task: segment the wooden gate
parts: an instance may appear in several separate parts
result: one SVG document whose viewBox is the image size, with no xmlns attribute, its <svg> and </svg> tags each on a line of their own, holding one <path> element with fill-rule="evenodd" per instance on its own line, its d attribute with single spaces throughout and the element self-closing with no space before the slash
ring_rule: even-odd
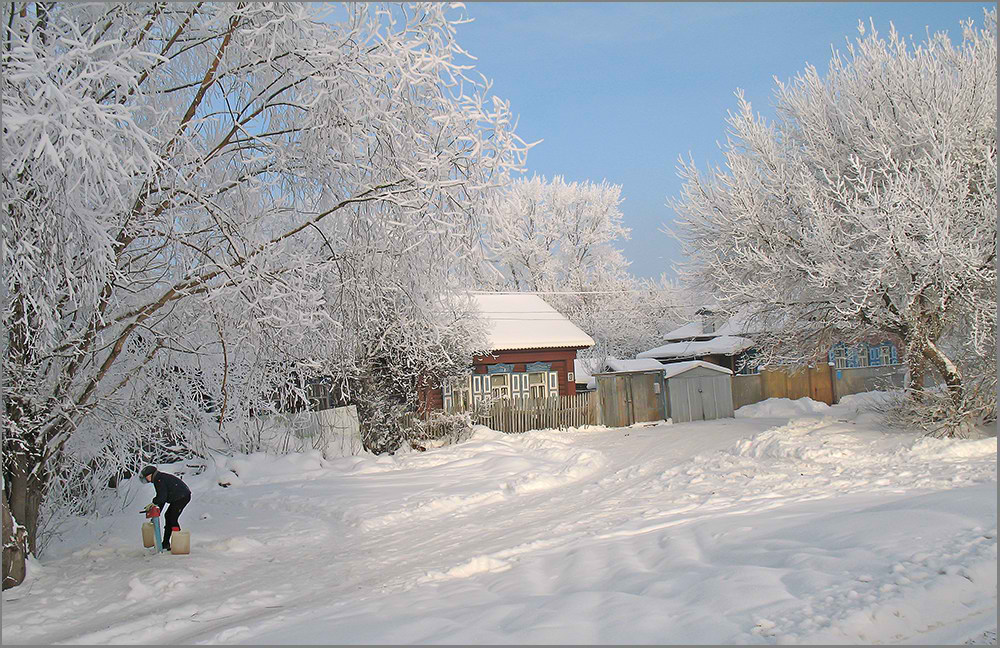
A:
<svg viewBox="0 0 1000 648">
<path fill-rule="evenodd" d="M 599 423 L 612 427 L 622 427 L 630 425 L 631 409 L 628 405 L 628 382 L 624 375 L 604 375 L 595 377 L 597 385 L 597 393 L 599 397 Z"/>
<path fill-rule="evenodd" d="M 632 423 L 664 420 L 666 416 L 664 409 L 665 398 L 663 393 L 662 372 L 658 371 L 654 373 L 638 373 L 628 375 L 630 400 L 632 408 Z"/>
<path fill-rule="evenodd" d="M 631 372 L 595 374 L 600 404 L 600 423 L 612 427 L 625 427 L 640 422 L 666 420 L 666 402 L 661 371 L 649 372 Z"/>
<path fill-rule="evenodd" d="M 702 367 L 694 367 L 672 376 L 667 381 L 667 389 L 670 405 L 669 414 L 672 421 L 678 423 L 733 417 L 732 377 L 729 373 L 723 374 L 715 370 Z"/>
<path fill-rule="evenodd" d="M 763 398 L 788 398 L 793 400 L 806 397 L 829 405 L 833 405 L 833 382 L 830 367 L 826 365 L 810 366 L 797 365 L 792 367 L 774 367 L 760 370 Z"/>
<path fill-rule="evenodd" d="M 809 366 L 811 399 L 831 405 L 834 403 L 833 396 L 833 381 L 831 368 L 827 365 Z"/>
</svg>

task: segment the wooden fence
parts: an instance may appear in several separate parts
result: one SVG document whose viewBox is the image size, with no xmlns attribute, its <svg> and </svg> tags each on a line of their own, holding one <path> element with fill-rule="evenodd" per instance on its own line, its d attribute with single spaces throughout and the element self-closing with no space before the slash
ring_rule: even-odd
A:
<svg viewBox="0 0 1000 648">
<path fill-rule="evenodd" d="M 762 368 L 759 374 L 733 376 L 733 403 L 734 409 L 770 398 L 788 398 L 793 400 L 805 397 L 831 405 L 835 403 L 832 370 L 826 363 L 815 366 L 797 365 Z"/>
<path fill-rule="evenodd" d="M 433 420 L 443 414 L 461 414 L 468 411 L 474 424 L 484 425 L 494 430 L 510 433 L 522 433 L 530 430 L 566 428 L 597 424 L 597 392 L 582 392 L 574 395 L 531 399 L 499 399 L 487 404 L 481 404 L 466 410 L 460 407 L 454 407 L 446 412 L 429 412 L 417 418 L 422 419 L 426 436 L 432 439 L 452 433 L 453 424 L 446 421 L 437 423 Z"/>
<path fill-rule="evenodd" d="M 833 380 L 831 367 L 825 364 L 807 366 L 801 365 L 775 367 L 759 370 L 763 385 L 764 398 L 788 398 L 792 400 L 808 397 L 816 401 L 830 405 L 834 404 Z"/>
<path fill-rule="evenodd" d="M 814 367 L 797 366 L 762 369 L 759 374 L 733 376 L 733 404 L 735 409 L 770 398 L 784 398 L 795 399 L 806 397 L 832 405 L 839 402 L 844 395 L 862 392 L 898 388 L 902 387 L 906 368 L 902 364 L 871 367 L 836 369 L 828 365 L 821 364 Z"/>
</svg>

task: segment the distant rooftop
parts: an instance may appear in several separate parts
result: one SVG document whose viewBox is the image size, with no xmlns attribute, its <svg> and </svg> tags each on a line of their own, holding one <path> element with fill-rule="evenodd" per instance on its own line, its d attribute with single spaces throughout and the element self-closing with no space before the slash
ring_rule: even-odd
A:
<svg viewBox="0 0 1000 648">
<path fill-rule="evenodd" d="M 721 354 L 732 355 L 753 346 L 753 341 L 748 338 L 724 335 L 704 341 L 689 341 L 673 342 L 638 353 L 636 358 L 675 358 L 694 357 L 715 354 Z"/>
<path fill-rule="evenodd" d="M 700 317 L 696 320 L 687 323 L 669 332 L 664 337 L 664 341 L 669 342 L 688 340 L 704 337 L 733 336 L 738 337 L 745 337 L 752 333 L 746 321 L 741 316 L 733 316 L 710 331 L 705 331 L 705 318 Z M 707 315 L 707 319 L 711 319 L 712 315 Z"/>
</svg>

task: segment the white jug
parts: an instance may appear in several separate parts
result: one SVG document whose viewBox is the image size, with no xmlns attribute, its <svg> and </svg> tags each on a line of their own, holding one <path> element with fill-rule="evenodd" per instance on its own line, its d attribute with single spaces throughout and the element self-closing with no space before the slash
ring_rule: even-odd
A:
<svg viewBox="0 0 1000 648">
<path fill-rule="evenodd" d="M 190 531 L 180 530 L 177 531 L 173 531 L 170 538 L 171 554 L 190 554 Z"/>
<path fill-rule="evenodd" d="M 153 522 L 148 521 L 141 524 L 141 529 L 143 545 L 146 549 L 154 546 L 154 535 Z"/>
</svg>

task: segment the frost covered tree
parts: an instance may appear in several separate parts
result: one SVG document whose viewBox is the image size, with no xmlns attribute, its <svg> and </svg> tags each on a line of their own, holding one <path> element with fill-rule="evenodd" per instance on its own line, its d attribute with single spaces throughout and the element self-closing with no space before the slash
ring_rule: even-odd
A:
<svg viewBox="0 0 1000 648">
<path fill-rule="evenodd" d="M 629 237 L 630 230 L 623 224 L 621 187 L 604 182 L 567 182 L 559 175 L 550 182 L 540 175 L 528 179 L 519 179 L 504 191 L 496 194 L 486 225 L 485 244 L 487 256 L 498 275 L 487 276 L 486 281 L 503 289 L 521 291 L 549 291 L 584 285 L 595 278 L 609 276 L 624 276 L 628 264 L 615 242 Z"/>
<path fill-rule="evenodd" d="M 114 459 L 127 463 L 168 429 L 181 436 L 271 410 L 311 376 L 340 375 L 343 398 L 350 399 L 371 353 L 371 322 L 390 313 L 398 330 L 391 353 L 409 363 L 448 364 L 463 338 L 440 319 L 440 305 L 471 249 L 485 201 L 512 168 L 519 170 L 526 148 L 514 133 L 507 106 L 457 62 L 455 7 L 443 4 L 322 6 L 284 3 L 7 3 L 2 10 L 3 103 L 4 419 L 3 442 L 4 497 L 17 522 L 26 527 L 30 551 L 36 551 L 41 504 L 54 490 L 77 488 L 62 478 L 68 465 L 99 467 Z"/>
<path fill-rule="evenodd" d="M 777 82 L 775 123 L 755 116 L 739 91 L 739 110 L 727 119 L 726 169 L 699 173 L 693 162 L 681 163 L 680 172 L 686 183 L 674 207 L 680 216 L 676 228 L 690 262 L 685 276 L 717 297 L 731 311 L 746 310 L 771 337 L 767 342 L 775 353 L 790 358 L 815 352 L 830 337 L 849 339 L 874 332 L 896 335 L 903 343 L 916 388 L 929 368 L 944 382 L 952 422 L 970 418 L 995 418 L 996 254 L 996 178 L 997 51 L 996 10 L 985 13 L 984 26 L 964 23 L 960 45 L 939 32 L 913 47 L 892 28 L 887 39 L 859 24 L 860 36 L 842 53 L 835 51 L 824 77 L 812 66 L 788 83 Z"/>
<path fill-rule="evenodd" d="M 519 179 L 494 197 L 483 237 L 487 270 L 480 275 L 480 286 L 490 290 L 542 292 L 549 303 L 595 339 L 595 347 L 585 352 L 603 357 L 610 355 L 629 357 L 655 343 L 665 321 L 673 323 L 680 288 L 666 280 L 639 280 L 628 273 L 628 262 L 616 244 L 630 236 L 621 211 L 621 187 L 605 182 L 566 182 L 560 175 L 549 181 L 539 175 L 528 179 Z"/>
<path fill-rule="evenodd" d="M 638 278 L 629 275 L 612 280 L 594 282 L 587 285 L 588 290 L 575 293 L 546 296 L 558 310 L 589 334 L 596 341 L 594 346 L 579 353 L 580 358 L 593 358 L 602 362 L 610 357 L 624 359 L 633 358 L 640 352 L 662 344 L 663 335 L 685 322 L 685 306 L 690 300 L 682 286 L 662 275 L 657 279 Z"/>
</svg>

